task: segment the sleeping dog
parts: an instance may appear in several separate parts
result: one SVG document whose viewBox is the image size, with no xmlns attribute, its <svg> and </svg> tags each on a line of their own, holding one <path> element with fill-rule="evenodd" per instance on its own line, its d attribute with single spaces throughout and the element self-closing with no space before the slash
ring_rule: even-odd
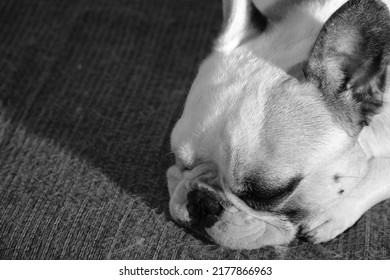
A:
<svg viewBox="0 0 390 280">
<path fill-rule="evenodd" d="M 171 147 L 177 161 L 167 172 L 171 216 L 176 222 L 208 236 L 222 246 L 239 249 L 251 249 L 269 245 L 287 244 L 299 234 L 314 243 L 325 242 L 332 239 L 350 227 L 372 206 L 390 197 L 390 93 L 388 88 L 390 55 L 390 15 L 388 9 L 389 0 L 252 0 L 223 0 L 223 30 L 215 42 L 212 53 L 202 63 L 188 95 L 182 115 L 171 133 Z"/>
</svg>

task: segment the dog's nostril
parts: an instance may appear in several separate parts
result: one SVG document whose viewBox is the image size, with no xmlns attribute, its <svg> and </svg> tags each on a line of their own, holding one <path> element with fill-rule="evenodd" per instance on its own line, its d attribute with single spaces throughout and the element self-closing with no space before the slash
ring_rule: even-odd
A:
<svg viewBox="0 0 390 280">
<path fill-rule="evenodd" d="M 207 196 L 202 196 L 204 197 L 201 197 L 199 202 L 201 210 L 202 208 L 206 214 L 212 214 L 217 215 L 222 211 L 222 207 L 218 201 L 211 198 Z"/>
<path fill-rule="evenodd" d="M 218 202 L 218 198 L 213 193 L 206 191 L 193 190 L 188 193 L 187 198 L 188 199 L 187 208 L 191 221 L 194 226 L 211 227 L 214 223 L 218 221 L 218 216 L 222 213 L 223 209 L 222 205 Z"/>
</svg>

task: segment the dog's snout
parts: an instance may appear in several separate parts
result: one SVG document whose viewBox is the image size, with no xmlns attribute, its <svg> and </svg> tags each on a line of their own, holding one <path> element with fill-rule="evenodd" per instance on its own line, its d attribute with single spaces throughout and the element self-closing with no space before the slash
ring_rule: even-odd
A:
<svg viewBox="0 0 390 280">
<path fill-rule="evenodd" d="M 208 228 L 214 225 L 218 220 L 218 216 L 223 212 L 223 208 L 216 195 L 209 191 L 205 190 L 193 190 L 188 193 L 187 197 L 188 201 L 187 208 L 192 225 L 197 227 Z"/>
</svg>

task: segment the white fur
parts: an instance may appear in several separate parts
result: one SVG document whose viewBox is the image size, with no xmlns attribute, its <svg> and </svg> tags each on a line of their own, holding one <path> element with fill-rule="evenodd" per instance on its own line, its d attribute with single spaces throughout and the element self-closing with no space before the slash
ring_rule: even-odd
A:
<svg viewBox="0 0 390 280">
<path fill-rule="evenodd" d="M 225 23 L 226 32 L 219 38 L 216 47 L 219 51 L 228 52 L 236 48 L 240 43 L 243 39 L 243 37 L 247 32 L 250 27 L 246 17 L 249 7 L 251 1 L 249 0 L 232 1 L 228 0 L 223 0 L 224 17 L 227 17 L 227 21 Z M 226 13 L 230 13 L 230 15 L 226 15 Z"/>
<path fill-rule="evenodd" d="M 333 238 L 350 226 L 366 211 L 375 204 L 390 197 L 390 110 L 389 99 L 384 111 L 373 119 L 371 125 L 363 130 L 357 143 L 351 147 L 349 135 L 335 125 L 330 114 L 325 108 L 315 88 L 309 85 L 302 85 L 288 74 L 288 70 L 305 61 L 324 23 L 347 0 L 304 1 L 284 9 L 277 2 L 288 5 L 288 1 L 254 0 L 255 5 L 269 18 L 269 26 L 261 36 L 253 37 L 248 24 L 245 12 L 248 8 L 248 1 L 232 0 L 232 17 L 227 20 L 225 32 L 218 39 L 214 51 L 202 64 L 188 96 L 182 116 L 172 132 L 171 143 L 178 164 L 168 170 L 168 184 L 171 197 L 170 206 L 172 217 L 177 220 L 189 221 L 186 206 L 186 194 L 190 188 L 188 183 L 206 172 L 218 177 L 224 191 L 216 190 L 236 207 L 237 215 L 247 215 L 262 219 L 275 226 L 272 232 L 272 240 L 258 236 L 251 236 L 257 240 L 248 240 L 248 244 L 272 245 L 288 242 L 294 237 L 297 229 L 288 224 L 283 228 L 284 220 L 266 212 L 252 213 L 234 193 L 241 189 L 234 179 L 243 176 L 245 172 L 256 169 L 269 180 L 286 179 L 299 173 L 305 177 L 292 197 L 286 200 L 280 207 L 299 205 L 310 211 L 311 217 L 306 221 L 304 230 L 313 242 L 322 242 Z M 207 230 L 220 244 L 234 248 L 241 247 L 241 238 L 225 240 L 229 229 L 225 218 L 223 227 L 227 232 L 221 234 L 221 228 L 213 227 Z M 206 162 L 208 168 L 182 172 L 183 166 L 202 166 Z M 333 176 L 338 173 L 344 174 L 341 183 L 334 183 Z M 337 192 L 339 188 L 345 192 L 343 200 Z M 224 239 L 218 240 L 223 235 Z"/>
<path fill-rule="evenodd" d="M 304 1 L 298 5 L 290 6 L 283 18 L 275 22 L 270 19 L 271 31 L 264 34 L 266 36 L 259 36 L 258 39 L 253 41 L 251 48 L 257 49 L 258 54 L 268 62 L 286 70 L 293 66 L 306 60 L 311 49 L 323 25 L 330 16 L 348 0 L 330 0 L 323 3 L 316 1 Z M 262 11 L 266 11 L 272 5 L 277 5 L 278 2 L 285 2 L 287 6 L 289 1 L 254 0 L 255 5 Z"/>
</svg>

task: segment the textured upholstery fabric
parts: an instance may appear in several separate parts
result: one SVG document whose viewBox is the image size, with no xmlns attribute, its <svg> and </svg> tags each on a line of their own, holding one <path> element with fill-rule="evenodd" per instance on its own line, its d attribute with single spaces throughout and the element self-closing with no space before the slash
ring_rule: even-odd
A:
<svg viewBox="0 0 390 280">
<path fill-rule="evenodd" d="M 381 203 L 368 212 L 355 226 L 336 239 L 326 244 L 315 245 L 296 240 L 286 247 L 237 251 L 226 249 L 210 243 L 177 226 L 169 219 L 165 171 L 173 160 L 169 150 L 169 134 L 182 109 L 186 95 L 202 58 L 206 56 L 219 29 L 221 20 L 221 1 L 197 0 L 1 0 L 0 5 L 0 259 L 390 259 L 390 201 Z"/>
</svg>

